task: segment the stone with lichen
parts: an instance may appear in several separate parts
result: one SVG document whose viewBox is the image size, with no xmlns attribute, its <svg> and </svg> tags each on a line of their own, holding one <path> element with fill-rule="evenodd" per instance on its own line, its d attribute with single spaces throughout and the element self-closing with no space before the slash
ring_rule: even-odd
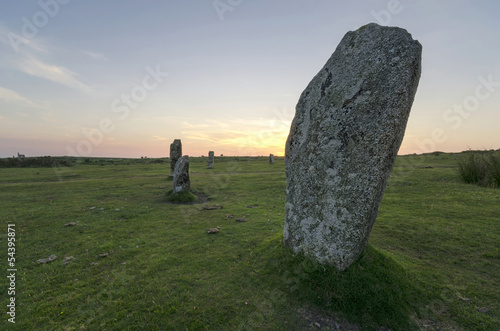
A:
<svg viewBox="0 0 500 331">
<path fill-rule="evenodd" d="M 214 151 L 209 151 L 207 162 L 207 167 L 208 169 L 212 169 L 214 166 Z"/>
<path fill-rule="evenodd" d="M 367 244 L 369 235 L 376 218 L 381 199 L 403 137 L 421 73 L 421 46 L 406 30 L 395 27 L 383 27 L 373 23 L 347 33 L 325 65 L 309 84 L 300 97 L 287 141 L 285 158 L 287 183 L 285 212 L 284 243 L 295 252 L 300 252 L 324 264 L 334 265 L 339 271 L 348 268 L 359 256 Z"/>
<path fill-rule="evenodd" d="M 171 145 L 170 146 L 170 177 L 173 177 L 174 175 L 175 166 L 178 160 L 178 159 L 182 157 L 182 144 L 180 139 L 175 139 Z"/>
<path fill-rule="evenodd" d="M 190 191 L 189 165 L 189 156 L 185 155 L 178 159 L 174 170 L 173 183 L 173 193 L 188 192 Z"/>
</svg>

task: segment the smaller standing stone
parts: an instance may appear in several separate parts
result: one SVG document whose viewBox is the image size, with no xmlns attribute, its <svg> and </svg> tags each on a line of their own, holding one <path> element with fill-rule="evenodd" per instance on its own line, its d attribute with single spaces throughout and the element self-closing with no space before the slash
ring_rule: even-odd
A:
<svg viewBox="0 0 500 331">
<path fill-rule="evenodd" d="M 269 164 L 274 164 L 274 156 L 275 155 L 271 154 L 269 156 Z"/>
<path fill-rule="evenodd" d="M 212 169 L 214 166 L 214 151 L 209 151 L 209 153 L 207 163 L 207 169 Z"/>
<path fill-rule="evenodd" d="M 182 157 L 182 147 L 181 140 L 179 139 L 175 139 L 173 143 L 170 146 L 170 177 L 173 177 L 176 164 L 178 160 L 178 159 Z"/>
<path fill-rule="evenodd" d="M 189 169 L 189 156 L 185 155 L 178 159 L 175 167 L 173 179 L 173 193 L 185 192 L 189 192 L 190 188 Z"/>
</svg>

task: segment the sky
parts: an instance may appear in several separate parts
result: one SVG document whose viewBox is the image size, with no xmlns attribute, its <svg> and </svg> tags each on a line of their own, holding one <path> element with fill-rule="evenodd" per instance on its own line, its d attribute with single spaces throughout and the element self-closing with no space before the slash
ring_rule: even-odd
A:
<svg viewBox="0 0 500 331">
<path fill-rule="evenodd" d="M 500 149 L 500 1 L 432 0 L 341 1 L 337 0 L 148 0 L 144 1 L 118 0 L 24 0 L 0 2 L 0 157 L 10 157 L 19 153 L 29 156 L 136 157 L 167 157 L 173 139 L 182 139 L 183 154 L 194 156 L 206 155 L 213 150 L 216 155 L 283 155 L 285 143 L 300 94 L 329 58 L 344 35 L 370 22 L 404 28 L 423 46 L 421 79 L 399 154 L 426 153 L 434 151 L 457 152 L 469 149 Z"/>
</svg>

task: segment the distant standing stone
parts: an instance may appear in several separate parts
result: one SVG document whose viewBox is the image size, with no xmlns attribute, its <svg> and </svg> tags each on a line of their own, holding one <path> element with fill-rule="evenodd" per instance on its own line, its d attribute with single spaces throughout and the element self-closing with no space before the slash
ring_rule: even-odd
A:
<svg viewBox="0 0 500 331">
<path fill-rule="evenodd" d="M 173 192 L 176 193 L 185 192 L 189 192 L 190 188 L 189 167 L 189 156 L 185 155 L 178 159 L 174 170 L 173 183 Z"/>
<path fill-rule="evenodd" d="M 269 156 L 269 162 L 270 164 L 274 164 L 274 156 L 275 155 L 271 154 Z"/>
<path fill-rule="evenodd" d="M 174 176 L 174 170 L 178 159 L 181 158 L 182 154 L 182 144 L 180 139 L 175 139 L 171 145 L 170 146 L 170 177 Z"/>
<path fill-rule="evenodd" d="M 214 166 L 214 151 L 209 151 L 209 153 L 207 163 L 207 167 L 208 169 L 212 169 Z"/>
<path fill-rule="evenodd" d="M 383 27 L 373 23 L 346 34 L 329 60 L 309 84 L 300 97 L 287 141 L 285 161 L 287 182 L 285 211 L 284 244 L 295 252 L 301 252 L 325 264 L 334 265 L 339 271 L 348 268 L 359 256 L 367 244 L 370 233 L 378 212 L 379 205 L 405 131 L 407 121 L 417 88 L 421 71 L 421 46 L 406 30 L 395 27 Z"/>
</svg>

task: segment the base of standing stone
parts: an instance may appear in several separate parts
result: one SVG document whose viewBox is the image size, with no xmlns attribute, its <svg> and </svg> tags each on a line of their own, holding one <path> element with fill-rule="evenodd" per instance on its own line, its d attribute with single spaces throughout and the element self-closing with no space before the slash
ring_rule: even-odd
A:
<svg viewBox="0 0 500 331">
<path fill-rule="evenodd" d="M 168 193 L 167 191 L 166 198 L 168 202 L 181 204 L 186 203 L 192 203 L 197 202 L 199 201 L 198 197 L 190 192 L 184 192 L 174 193 L 171 189 Z"/>
</svg>

